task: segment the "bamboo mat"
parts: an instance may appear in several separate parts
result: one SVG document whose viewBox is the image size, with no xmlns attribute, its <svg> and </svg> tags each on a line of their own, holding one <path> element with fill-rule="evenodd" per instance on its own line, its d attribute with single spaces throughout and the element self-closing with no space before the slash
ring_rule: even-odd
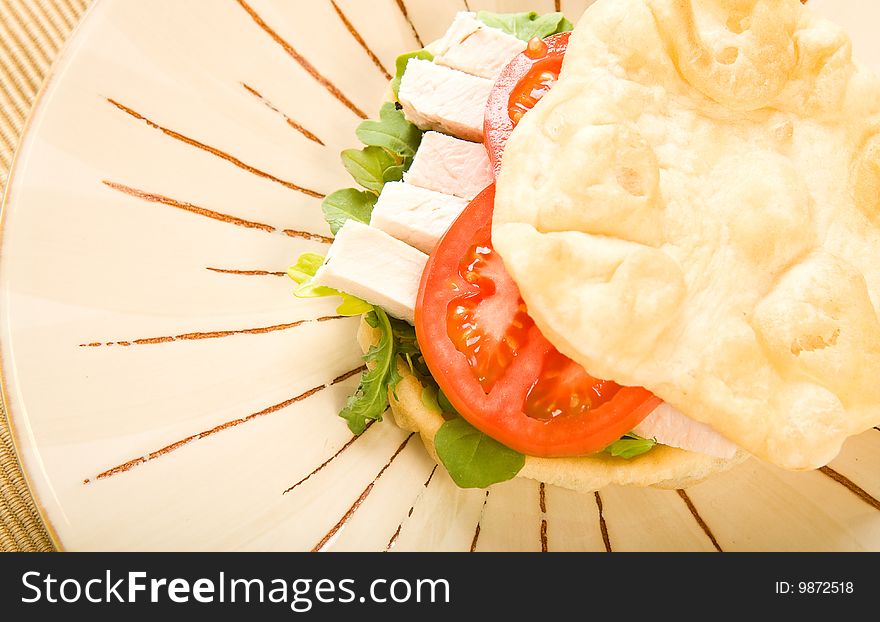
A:
<svg viewBox="0 0 880 622">
<path fill-rule="evenodd" d="M 0 0 L 0 191 L 5 187 L 16 147 L 37 93 L 62 45 L 92 0 Z M 53 551 L 54 547 L 45 529 L 19 468 L 2 403 L 0 403 L 0 551 Z"/>
</svg>

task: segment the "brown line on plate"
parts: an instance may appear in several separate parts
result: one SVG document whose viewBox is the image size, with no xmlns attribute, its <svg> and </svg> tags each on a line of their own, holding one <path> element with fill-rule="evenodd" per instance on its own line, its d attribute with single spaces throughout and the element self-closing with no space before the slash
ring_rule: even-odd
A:
<svg viewBox="0 0 880 622">
<path fill-rule="evenodd" d="M 331 386 L 333 382 L 314 387 L 296 396 L 274 405 L 268 407 L 244 417 L 223 423 L 203 432 L 191 435 L 145 455 L 133 459 L 104 471 L 95 476 L 95 480 L 105 479 L 118 474 L 126 472 L 147 462 L 157 459 L 193 442 L 212 436 L 218 433 L 238 426 L 264 416 L 274 413 L 294 404 L 304 400 Z"/>
<path fill-rule="evenodd" d="M 349 371 L 339 376 L 333 380 L 330 384 L 335 385 L 340 383 L 350 378 L 363 372 L 367 369 L 365 365 L 358 368 Z"/>
<path fill-rule="evenodd" d="M 561 12 L 561 0 L 555 0 L 555 11 L 557 12 Z"/>
<path fill-rule="evenodd" d="M 286 229 L 282 231 L 286 236 L 314 241 L 326 244 L 333 244 L 333 238 L 319 234 L 296 230 Z"/>
<path fill-rule="evenodd" d="M 287 272 L 274 272 L 263 270 L 250 270 L 228 269 L 210 267 L 206 267 L 207 270 L 217 273 L 223 274 L 247 276 L 264 276 L 283 277 L 287 276 Z"/>
<path fill-rule="evenodd" d="M 222 222 L 251 229 L 259 230 L 269 233 L 281 233 L 290 237 L 298 237 L 324 243 L 330 243 L 331 239 L 321 235 L 304 232 L 293 232 L 289 230 L 280 230 L 273 226 L 268 224 L 251 221 L 178 200 L 159 194 L 147 192 L 118 183 L 103 179 L 102 183 L 110 188 L 136 198 L 150 202 L 162 204 Z"/>
<path fill-rule="evenodd" d="M 489 494 L 489 490 L 486 490 L 484 501 L 483 505 L 482 505 L 480 514 L 474 533 L 470 547 L 469 552 L 474 553 L 476 550 L 481 530 L 481 525 L 483 517 L 488 500 Z"/>
<path fill-rule="evenodd" d="M 320 138 L 277 108 L 275 105 L 254 88 L 247 84 L 242 82 L 241 85 L 251 94 L 262 102 L 266 106 L 284 118 L 287 124 L 294 129 L 310 140 L 322 146 L 327 146 Z"/>
<path fill-rule="evenodd" d="M 388 72 L 376 54 L 371 49 L 358 31 L 350 21 L 334 0 L 330 0 L 331 4 L 335 10 L 338 16 L 348 31 L 387 80 L 392 80 L 393 76 Z"/>
<path fill-rule="evenodd" d="M 546 519 L 543 519 L 542 518 L 540 528 L 541 552 L 548 553 L 548 538 L 547 534 L 548 528 L 548 524 Z"/>
<path fill-rule="evenodd" d="M 352 517 L 369 495 L 377 482 L 391 465 L 397 457 L 404 449 L 414 435 L 414 433 L 410 433 L 386 463 L 342 517 L 312 549 L 312 552 L 321 552 L 334 537 L 345 525 Z"/>
<path fill-rule="evenodd" d="M 470 12 L 471 10 L 468 0 L 463 0 L 463 3 L 465 7 L 465 10 Z"/>
<path fill-rule="evenodd" d="M 603 512 L 603 506 L 601 497 L 598 491 L 595 491 L 595 499 L 598 511 L 600 528 L 606 552 L 612 552 L 609 534 Z"/>
<path fill-rule="evenodd" d="M 393 547 L 395 545 L 401 531 L 403 523 L 401 522 L 397 527 L 395 532 L 392 536 L 383 552 L 389 552 Z"/>
<path fill-rule="evenodd" d="M 819 467 L 819 471 L 843 486 L 860 498 L 876 510 L 880 510 L 880 500 L 874 497 L 862 488 L 840 473 L 827 466 Z"/>
<path fill-rule="evenodd" d="M 143 338 L 126 341 L 121 341 L 100 343 L 96 342 L 80 344 L 80 347 L 107 347 L 120 346 L 127 347 L 133 345 L 152 345 L 180 341 L 192 341 L 223 338 L 236 335 L 244 335 L 263 334 L 295 328 L 308 323 L 340 319 L 344 316 L 329 316 L 322 318 L 299 320 L 293 322 L 269 326 L 241 329 L 186 333 L 172 336 L 166 336 Z"/>
<path fill-rule="evenodd" d="M 339 101 L 362 119 L 366 119 L 367 115 L 361 110 L 337 87 L 319 72 L 313 65 L 266 23 L 254 9 L 244 0 L 237 0 L 238 3 L 258 26 L 279 45 L 314 79 Z"/>
<path fill-rule="evenodd" d="M 205 208 L 186 202 L 179 201 L 166 196 L 140 190 L 115 182 L 103 180 L 103 184 L 116 191 L 150 202 L 162 204 L 226 223 L 272 233 L 279 231 L 274 227 L 267 224 L 247 220 Z"/>
<path fill-rule="evenodd" d="M 123 112 L 174 139 L 218 157 L 249 173 L 281 185 L 287 188 L 314 198 L 323 198 L 327 195 L 319 192 L 279 178 L 269 173 L 252 166 L 217 148 L 213 147 L 158 124 L 130 108 L 109 97 L 107 101 Z"/>
<path fill-rule="evenodd" d="M 415 506 L 427 489 L 430 484 L 437 469 L 438 464 L 435 464 L 423 486 L 422 490 L 420 491 L 415 500 L 408 510 L 406 518 L 402 520 L 397 527 L 395 532 L 384 549 L 384 552 L 389 552 L 395 544 L 401 532 L 404 521 L 412 516 Z"/>
<path fill-rule="evenodd" d="M 403 0 L 396 0 L 396 3 L 400 11 L 405 19 L 409 25 L 415 38 L 419 45 L 419 46 L 424 47 L 424 43 L 416 27 L 409 14 L 406 6 Z"/>
<path fill-rule="evenodd" d="M 547 535 L 548 527 L 548 523 L 546 517 L 547 510 L 546 507 L 546 497 L 545 488 L 546 486 L 544 482 L 540 482 L 539 487 L 539 510 L 543 514 L 540 526 L 540 532 L 541 552 L 548 552 L 548 539 Z"/>
<path fill-rule="evenodd" d="M 363 434 L 359 435 L 355 435 L 349 440 L 337 451 L 329 458 L 301 479 L 287 489 L 282 492 L 282 495 L 289 493 L 322 470 L 338 457 L 358 440 Z M 364 433 L 376 422 L 372 420 L 367 422 Z"/>
<path fill-rule="evenodd" d="M 723 552 L 723 551 L 709 527 L 697 510 L 691 499 L 683 489 L 677 489 L 677 493 L 686 505 L 695 520 L 718 552 Z"/>
</svg>

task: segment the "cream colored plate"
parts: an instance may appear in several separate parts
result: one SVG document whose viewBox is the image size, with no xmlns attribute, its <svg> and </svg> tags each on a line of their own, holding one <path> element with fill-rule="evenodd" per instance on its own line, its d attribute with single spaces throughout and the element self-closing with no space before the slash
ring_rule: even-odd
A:
<svg viewBox="0 0 880 622">
<path fill-rule="evenodd" d="M 319 195 L 350 185 L 337 154 L 355 143 L 354 129 L 364 114 L 375 116 L 396 56 L 440 35 L 463 0 L 421 0 L 152 0 L 98 0 L 60 60 L 29 127 L 8 191 L 2 245 L 2 359 L 6 400 L 26 474 L 57 540 L 65 549 L 580 550 L 880 550 L 880 431 L 854 438 L 825 472 L 786 473 L 754 461 L 685 492 L 611 489 L 584 496 L 522 480 L 495 486 L 489 492 L 457 490 L 443 470 L 436 469 L 419 443 L 385 421 L 354 441 L 336 413 L 356 384 L 360 357 L 354 337 L 357 319 L 335 319 L 333 300 L 295 300 L 289 280 L 280 275 L 300 252 L 326 250 Z M 815 2 L 853 27 L 862 57 L 880 66 L 880 50 L 873 32 L 880 7 L 856 0 Z M 470 8 L 550 11 L 557 3 L 549 0 L 470 2 Z M 564 0 L 561 7 L 575 19 L 589 2 Z"/>
</svg>

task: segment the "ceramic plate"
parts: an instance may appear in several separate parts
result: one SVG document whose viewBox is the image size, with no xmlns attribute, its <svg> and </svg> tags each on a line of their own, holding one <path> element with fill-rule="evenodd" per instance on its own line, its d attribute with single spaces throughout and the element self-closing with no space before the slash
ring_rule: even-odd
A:
<svg viewBox="0 0 880 622">
<path fill-rule="evenodd" d="M 458 490 L 417 441 L 386 420 L 355 440 L 336 414 L 356 383 L 361 360 L 354 336 L 358 320 L 336 318 L 333 300 L 296 300 L 284 271 L 302 251 L 325 252 L 329 241 L 320 208 L 321 196 L 351 183 L 339 163 L 338 152 L 355 144 L 354 128 L 366 116 L 376 115 L 397 55 L 440 36 L 456 11 L 464 9 L 563 11 L 577 19 L 589 2 L 420 0 L 151 0 L 98 0 L 59 60 L 30 122 L 5 199 L 1 264 L 4 395 L 24 469 L 54 538 L 63 549 L 266 550 L 880 550 L 880 430 L 854 438 L 825 470 L 801 473 L 784 472 L 754 460 L 685 492 L 615 488 L 584 496 L 523 479 L 482 490 Z M 871 27 L 880 17 L 880 7 L 855 0 L 815 1 L 816 8 L 851 27 L 861 59 L 880 67 L 880 45 Z"/>
</svg>

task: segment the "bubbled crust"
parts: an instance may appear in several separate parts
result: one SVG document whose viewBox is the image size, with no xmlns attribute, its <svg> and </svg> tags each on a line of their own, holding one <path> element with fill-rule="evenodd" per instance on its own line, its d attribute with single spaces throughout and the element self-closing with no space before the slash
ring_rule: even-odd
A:
<svg viewBox="0 0 880 622">
<path fill-rule="evenodd" d="M 838 27 L 813 15 L 796 0 L 599 0 L 586 14 L 573 34 L 559 83 L 518 126 L 507 145 L 497 189 L 493 241 L 541 330 L 559 350 L 584 365 L 594 375 L 649 389 L 686 414 L 709 425 L 751 453 L 789 469 L 815 468 L 832 460 L 847 437 L 880 423 L 880 333 L 876 309 L 880 288 L 880 80 L 851 60 L 849 39 Z"/>
</svg>

